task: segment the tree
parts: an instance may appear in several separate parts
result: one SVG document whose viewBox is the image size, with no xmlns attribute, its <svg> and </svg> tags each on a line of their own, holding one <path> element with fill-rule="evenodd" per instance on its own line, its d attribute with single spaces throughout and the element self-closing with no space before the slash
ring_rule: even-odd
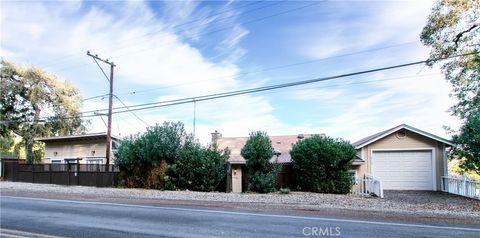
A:
<svg viewBox="0 0 480 238">
<path fill-rule="evenodd" d="M 115 154 L 115 164 L 119 166 L 120 170 L 120 174 L 121 184 L 128 187 L 137 187 L 159 189 L 174 189 L 178 188 L 199 191 L 211 191 L 215 190 L 225 177 L 225 167 L 229 154 L 229 150 L 218 150 L 214 147 L 205 147 L 198 143 L 192 136 L 185 131 L 183 123 L 164 122 L 162 125 L 157 125 L 148 128 L 146 132 L 142 134 L 137 134 L 123 139 L 120 143 Z"/>
<path fill-rule="evenodd" d="M 457 147 L 453 150 L 453 154 L 455 158 L 460 158 L 460 168 L 464 171 L 473 171 L 480 175 L 480 113 L 475 113 L 469 115 L 469 116 L 461 127 L 459 134 L 454 136 L 453 141 L 455 142 Z"/>
<path fill-rule="evenodd" d="M 421 39 L 423 43 L 431 48 L 429 65 L 441 64 L 441 68 L 447 79 L 453 86 L 453 94 L 459 101 L 452 109 L 453 113 L 463 118 L 480 109 L 480 4 L 480 0 L 440 0 L 435 2 L 426 24 L 421 34 Z M 449 57 L 463 54 L 470 54 L 465 56 L 455 57 L 448 60 L 436 61 L 434 59 Z"/>
<path fill-rule="evenodd" d="M 248 190 L 261 193 L 266 193 L 275 191 L 275 184 L 276 176 L 273 165 L 269 162 L 273 155 L 273 148 L 267 133 L 258 131 L 250 133 L 249 138 L 241 151 L 242 157 L 246 159 L 246 164 L 248 172 Z"/>
<path fill-rule="evenodd" d="M 39 137 L 57 135 L 68 135 L 82 133 L 85 129 L 85 122 L 80 119 L 80 110 L 82 103 L 82 99 L 77 89 L 67 82 L 59 82 L 56 77 L 38 68 L 32 67 L 22 67 L 1 59 L 1 66 L 0 73 L 1 77 L 0 90 L 0 136 L 4 139 L 10 136 L 12 132 L 22 137 L 25 146 L 26 156 L 28 162 L 38 161 L 39 157 L 33 155 L 42 153 L 34 153 L 34 138 Z"/>
<path fill-rule="evenodd" d="M 306 191 L 325 193 L 337 193 L 346 194 L 351 190 L 352 176 L 349 171 L 356 152 L 353 146 L 348 141 L 315 135 L 311 137 L 302 140 L 294 144 L 290 153 L 292 157 L 293 169 L 296 181 L 301 190 Z"/>
<path fill-rule="evenodd" d="M 163 188 L 165 180 L 168 179 L 167 174 L 167 168 L 168 164 L 172 164 L 180 158 L 180 153 L 186 142 L 190 140 L 188 135 L 185 130 L 183 123 L 179 122 L 175 123 L 168 122 L 164 122 L 163 125 L 157 125 L 148 128 L 144 134 L 138 134 L 125 139 L 121 141 L 115 155 L 116 159 L 115 164 L 119 165 L 123 182 L 127 187 Z"/>
<path fill-rule="evenodd" d="M 463 121 L 463 125 L 471 125 L 476 123 L 468 120 L 475 120 L 480 110 L 480 0 L 438 0 L 434 5 L 421 34 L 421 39 L 423 43 L 431 48 L 429 65 L 440 64 L 443 72 L 447 80 L 452 84 L 453 88 L 452 96 L 459 100 L 451 109 L 452 113 L 460 117 Z M 465 130 L 462 128 L 458 135 L 454 136 L 454 142 L 461 145 L 453 150 L 453 155 L 459 156 L 463 156 L 466 164 L 461 168 L 471 169 L 480 167 L 480 158 L 470 145 L 478 143 L 472 137 L 468 137 Z M 458 57 L 454 57 L 447 60 L 437 61 L 433 59 L 455 56 L 457 55 L 465 55 Z"/>
<path fill-rule="evenodd" d="M 218 150 L 212 146 L 205 147 L 193 140 L 189 140 L 183 147 L 180 153 L 180 158 L 173 163 L 173 165 L 169 166 L 169 172 L 177 188 L 198 191 L 214 191 L 218 186 L 226 177 L 226 165 L 229 155 L 229 150 Z"/>
</svg>

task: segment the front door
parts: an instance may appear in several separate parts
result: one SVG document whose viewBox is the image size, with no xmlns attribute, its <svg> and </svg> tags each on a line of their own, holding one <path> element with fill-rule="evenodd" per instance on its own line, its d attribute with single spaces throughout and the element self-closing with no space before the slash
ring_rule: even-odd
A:
<svg viewBox="0 0 480 238">
<path fill-rule="evenodd" d="M 240 165 L 232 165 L 231 174 L 232 172 L 232 192 L 237 193 L 241 193 L 242 191 L 242 170 Z"/>
</svg>

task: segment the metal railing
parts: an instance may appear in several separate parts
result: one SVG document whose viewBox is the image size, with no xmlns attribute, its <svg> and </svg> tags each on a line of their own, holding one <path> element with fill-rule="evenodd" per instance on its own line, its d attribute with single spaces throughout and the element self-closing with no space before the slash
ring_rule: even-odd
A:
<svg viewBox="0 0 480 238">
<path fill-rule="evenodd" d="M 476 180 L 476 179 L 465 176 L 458 176 L 451 175 L 447 176 L 443 176 L 441 181 L 442 191 L 458 195 L 472 198 L 480 200 L 480 180 Z"/>
<path fill-rule="evenodd" d="M 384 197 L 383 193 L 382 182 L 377 178 L 369 175 L 365 175 L 364 178 L 360 178 L 355 180 L 355 182 L 352 187 L 351 192 L 353 194 L 363 196 L 376 196 L 382 198 Z"/>
</svg>

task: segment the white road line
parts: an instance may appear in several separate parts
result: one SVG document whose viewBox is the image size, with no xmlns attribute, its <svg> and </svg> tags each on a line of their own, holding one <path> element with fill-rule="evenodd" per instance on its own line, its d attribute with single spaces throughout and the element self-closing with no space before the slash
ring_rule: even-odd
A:
<svg viewBox="0 0 480 238">
<path fill-rule="evenodd" d="M 48 238 L 62 238 L 58 236 L 47 235 L 39 233 L 28 232 L 24 231 L 14 230 L 10 229 L 0 228 L 0 236 L 3 237 L 22 238 L 29 237 Z"/>
<path fill-rule="evenodd" d="M 397 226 L 404 227 L 426 228 L 443 229 L 452 230 L 469 231 L 480 232 L 480 228 L 455 227 L 417 224 L 399 223 L 390 222 L 368 221 L 348 219 L 324 218 L 317 217 L 299 216 L 254 213 L 214 210 L 201 209 L 179 208 L 174 207 L 152 206 L 146 205 L 126 204 L 102 202 L 67 200 L 54 199 L 40 198 L 26 197 L 4 196 L 0 196 L 0 198 L 6 198 L 31 200 L 57 202 L 81 204 L 113 206 L 126 207 L 139 208 L 156 209 L 165 210 L 182 211 L 208 213 L 230 215 L 235 215 L 252 216 L 261 217 L 282 218 L 295 219 L 308 220 L 332 222 L 340 222 L 353 223 L 377 225 Z"/>
</svg>

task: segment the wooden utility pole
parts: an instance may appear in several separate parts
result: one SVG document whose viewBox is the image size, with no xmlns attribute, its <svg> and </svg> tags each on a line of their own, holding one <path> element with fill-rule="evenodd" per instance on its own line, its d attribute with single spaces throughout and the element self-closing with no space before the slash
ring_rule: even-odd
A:
<svg viewBox="0 0 480 238">
<path fill-rule="evenodd" d="M 109 98 L 108 119 L 107 129 L 106 148 L 106 160 L 107 170 L 111 159 L 111 135 L 112 119 L 112 115 L 113 101 L 112 103 L 113 95 L 113 86 L 114 70 L 115 64 L 107 59 L 103 59 L 98 57 L 98 55 L 94 55 L 87 51 L 87 55 L 93 58 L 95 61 L 98 60 L 110 65 L 110 75 L 109 79 L 108 77 L 110 85 L 109 86 Z M 102 72 L 104 73 L 102 68 Z"/>
</svg>

